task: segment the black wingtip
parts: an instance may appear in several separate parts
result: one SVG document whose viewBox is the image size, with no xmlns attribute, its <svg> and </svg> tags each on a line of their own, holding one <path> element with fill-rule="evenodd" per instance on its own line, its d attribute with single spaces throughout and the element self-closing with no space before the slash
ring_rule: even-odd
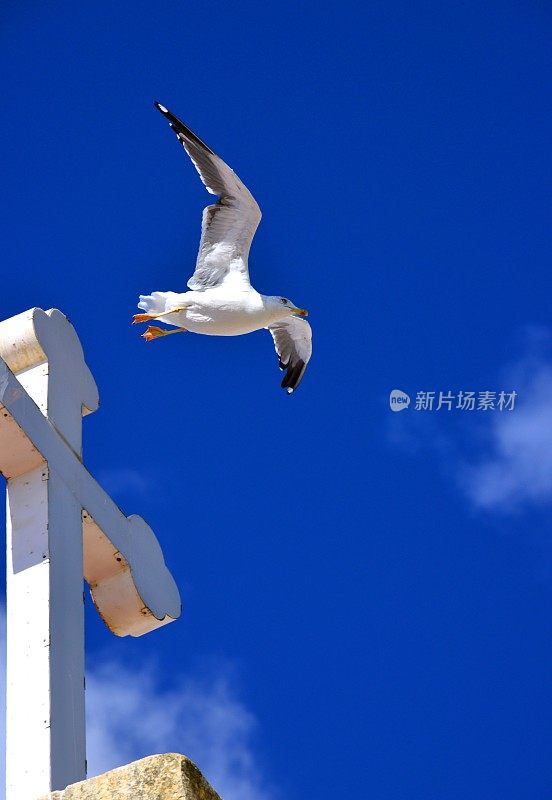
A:
<svg viewBox="0 0 552 800">
<path fill-rule="evenodd" d="M 289 363 L 283 366 L 287 369 L 287 371 L 281 383 L 281 387 L 287 390 L 288 395 L 293 393 L 299 385 L 303 377 L 306 367 L 306 362 L 299 360 L 294 364 Z"/>
<path fill-rule="evenodd" d="M 154 106 L 169 122 L 172 128 L 178 136 L 180 135 L 199 146 L 212 155 L 216 154 L 190 129 L 177 117 L 170 112 L 167 108 L 157 101 L 154 101 Z"/>
</svg>

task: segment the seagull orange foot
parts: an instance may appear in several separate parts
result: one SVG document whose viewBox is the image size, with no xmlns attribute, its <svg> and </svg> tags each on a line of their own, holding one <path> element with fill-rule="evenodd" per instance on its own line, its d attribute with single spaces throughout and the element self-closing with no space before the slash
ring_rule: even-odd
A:
<svg viewBox="0 0 552 800">
<path fill-rule="evenodd" d="M 133 317 L 132 324 L 143 323 L 148 322 L 151 320 L 156 318 L 155 315 L 147 314 L 135 314 Z"/>
<path fill-rule="evenodd" d="M 185 332 L 188 330 L 184 328 L 177 328 L 170 330 L 163 329 L 155 326 L 148 326 L 147 331 L 141 336 L 148 342 L 161 337 L 174 334 L 180 332 Z"/>
<path fill-rule="evenodd" d="M 148 342 L 166 335 L 170 332 L 155 326 L 148 326 L 148 327 L 144 334 L 142 334 L 142 338 L 143 338 Z M 141 314 L 137 316 L 142 316 Z"/>
</svg>

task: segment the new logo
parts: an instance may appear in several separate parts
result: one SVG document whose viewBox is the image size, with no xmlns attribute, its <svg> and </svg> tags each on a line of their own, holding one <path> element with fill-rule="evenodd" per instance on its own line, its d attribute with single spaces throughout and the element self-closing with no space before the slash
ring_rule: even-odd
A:
<svg viewBox="0 0 552 800">
<path fill-rule="evenodd" d="M 398 389 L 395 389 L 390 392 L 389 400 L 391 411 L 397 412 L 401 411 L 407 408 L 410 404 L 410 399 L 409 395 Z"/>
</svg>

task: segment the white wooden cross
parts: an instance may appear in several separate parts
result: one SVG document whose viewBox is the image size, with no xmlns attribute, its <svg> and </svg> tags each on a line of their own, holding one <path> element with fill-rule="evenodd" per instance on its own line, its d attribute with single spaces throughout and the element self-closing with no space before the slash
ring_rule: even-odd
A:
<svg viewBox="0 0 552 800">
<path fill-rule="evenodd" d="M 89 585 L 96 608 L 109 628 L 118 636 L 139 636 L 178 618 L 181 609 L 179 591 L 164 562 L 159 544 L 148 524 L 138 516 L 125 517 L 82 464 L 82 416 L 99 408 L 98 391 L 74 328 L 60 311 L 35 308 L 0 323 L 0 470 L 7 480 L 7 800 L 31 800 L 86 777 L 85 736 L 83 575 Z"/>
</svg>

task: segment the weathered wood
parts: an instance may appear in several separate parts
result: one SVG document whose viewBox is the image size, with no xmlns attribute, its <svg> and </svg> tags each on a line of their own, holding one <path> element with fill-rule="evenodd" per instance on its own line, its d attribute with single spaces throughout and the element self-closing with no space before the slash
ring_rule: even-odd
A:
<svg viewBox="0 0 552 800">
<path fill-rule="evenodd" d="M 7 562 L 7 721 L 6 766 L 7 797 L 22 798 L 21 786 L 35 794 L 46 786 L 64 787 L 76 776 L 86 774 L 84 696 L 84 629 L 82 591 L 82 538 L 74 533 L 79 530 L 81 513 L 80 505 L 59 478 L 44 465 L 8 481 L 7 546 L 11 557 Z M 35 754 L 36 759 L 29 759 L 29 753 Z"/>
<path fill-rule="evenodd" d="M 166 566 L 158 541 L 146 522 L 138 516 L 125 517 L 82 465 L 81 416 L 98 408 L 98 393 L 73 327 L 61 312 L 34 309 L 0 323 L 0 470 L 8 480 L 7 618 L 8 622 L 7 733 L 7 800 L 36 797 L 42 792 L 62 788 L 85 777 L 83 573 L 88 582 L 96 607 L 108 626 L 115 634 L 139 636 L 179 617 L 181 600 L 175 583 Z"/>
</svg>

